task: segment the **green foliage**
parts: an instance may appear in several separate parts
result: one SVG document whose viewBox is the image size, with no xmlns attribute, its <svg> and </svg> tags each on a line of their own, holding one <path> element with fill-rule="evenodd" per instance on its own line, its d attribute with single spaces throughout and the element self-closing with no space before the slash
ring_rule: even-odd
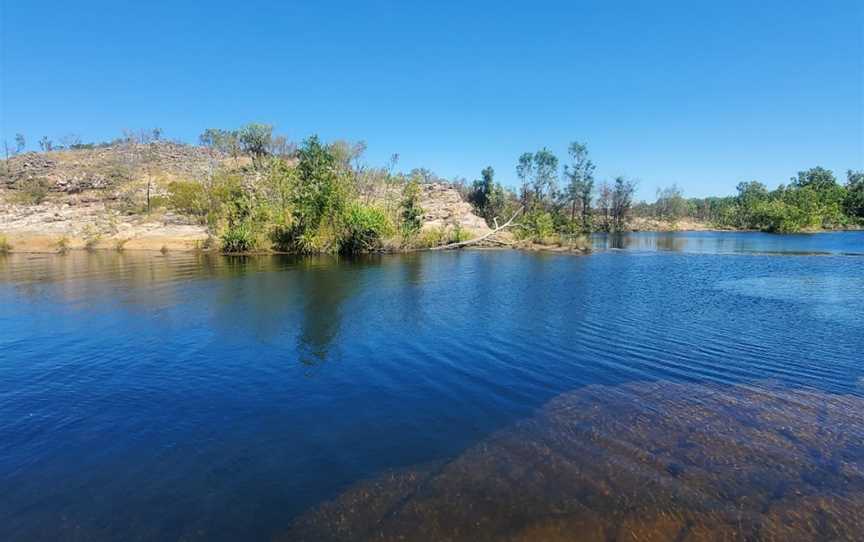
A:
<svg viewBox="0 0 864 542">
<path fill-rule="evenodd" d="M 8 238 L 4 235 L 0 234 L 0 254 L 6 254 L 10 252 L 13 248 L 11 244 L 9 243 Z"/>
<path fill-rule="evenodd" d="M 273 139 L 273 127 L 269 125 L 257 123 L 249 123 L 240 129 L 238 135 L 239 142 L 242 150 L 253 157 L 253 162 L 259 167 L 262 163 L 262 159 L 269 154 Z"/>
<path fill-rule="evenodd" d="M 408 240 L 414 237 L 420 230 L 422 223 L 422 219 L 424 212 L 420 205 L 420 195 L 419 176 L 414 176 L 406 185 L 403 191 L 403 197 L 400 206 L 401 232 L 404 239 Z"/>
<path fill-rule="evenodd" d="M 848 216 L 860 221 L 864 221 L 864 172 L 848 170 L 847 173 L 846 194 L 844 201 L 844 210 Z"/>
<path fill-rule="evenodd" d="M 536 243 L 545 243 L 553 237 L 555 233 L 555 222 L 551 213 L 540 210 L 534 210 L 525 214 L 520 223 L 521 227 L 515 231 L 520 239 L 530 240 Z"/>
<path fill-rule="evenodd" d="M 436 227 L 423 229 L 412 242 L 412 246 L 419 248 L 431 248 L 469 240 L 473 237 L 471 233 L 457 224 L 455 227 Z"/>
<path fill-rule="evenodd" d="M 568 149 L 572 163 L 564 168 L 564 175 L 569 181 L 565 193 L 566 202 L 570 207 L 570 221 L 571 225 L 575 224 L 577 207 L 581 213 L 581 231 L 591 231 L 592 225 L 591 209 L 592 201 L 592 195 L 594 188 L 594 180 L 593 173 L 595 169 L 595 165 L 588 157 L 587 145 L 577 142 L 572 142 Z M 573 230 L 577 229 L 571 226 Z"/>
<path fill-rule="evenodd" d="M 845 187 L 838 184 L 832 172 L 818 167 L 799 173 L 787 187 L 782 185 L 773 191 L 769 191 L 763 184 L 756 181 L 738 184 L 738 195 L 733 199 L 719 199 L 714 202 L 719 211 L 714 213 L 715 223 L 724 226 L 781 233 L 790 233 L 808 230 L 845 227 L 855 215 L 850 209 L 850 183 Z"/>
<path fill-rule="evenodd" d="M 501 218 L 504 211 L 507 205 L 507 196 L 500 184 L 494 182 L 494 171 L 491 166 L 481 170 L 481 179 L 474 181 L 473 186 L 468 195 L 468 201 L 472 204 L 479 215 L 485 219 L 490 226 L 494 225 L 494 218 Z"/>
<path fill-rule="evenodd" d="M 168 195 L 166 203 L 169 208 L 179 213 L 197 218 L 201 224 L 206 223 L 206 218 L 210 208 L 209 199 L 206 192 L 205 187 L 202 183 L 193 181 L 173 181 L 168 186 Z"/>
<path fill-rule="evenodd" d="M 247 222 L 239 222 L 230 224 L 221 236 L 221 240 L 222 250 L 227 253 L 243 253 L 255 251 L 258 247 L 255 234 L 251 225 Z"/>
<path fill-rule="evenodd" d="M 381 250 L 383 239 L 392 233 L 393 229 L 392 223 L 384 212 L 378 208 L 366 206 L 356 202 L 349 205 L 345 214 L 343 226 L 344 231 L 340 241 L 339 252 L 344 253 L 355 253 Z"/>
</svg>

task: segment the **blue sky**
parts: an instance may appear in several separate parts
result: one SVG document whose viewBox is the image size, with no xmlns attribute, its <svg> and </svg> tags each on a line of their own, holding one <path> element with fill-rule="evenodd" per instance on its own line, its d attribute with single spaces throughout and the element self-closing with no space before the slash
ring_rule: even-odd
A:
<svg viewBox="0 0 864 542">
<path fill-rule="evenodd" d="M 1 135 L 10 140 L 20 131 L 33 146 L 42 134 L 56 139 L 73 131 L 86 140 L 112 139 L 125 128 L 161 127 L 167 136 L 194 142 L 204 127 L 235 127 L 249 121 L 268 122 L 295 141 L 316 132 L 325 139 L 367 140 L 369 163 L 383 165 L 391 153 L 400 153 L 400 170 L 426 166 L 442 176 L 476 178 L 483 167 L 493 165 L 501 182 L 514 186 L 517 155 L 546 145 L 564 159 L 569 140 L 587 141 L 601 179 L 624 175 L 640 180 L 639 196 L 653 200 L 656 188 L 676 182 L 691 196 L 731 194 L 739 181 L 758 179 L 774 187 L 805 167 L 822 165 L 845 177 L 845 169 L 864 169 L 864 45 L 864 5 L 859 0 L 799 1 L 436 2 L 316 2 L 22 1 L 2 0 Z"/>
</svg>

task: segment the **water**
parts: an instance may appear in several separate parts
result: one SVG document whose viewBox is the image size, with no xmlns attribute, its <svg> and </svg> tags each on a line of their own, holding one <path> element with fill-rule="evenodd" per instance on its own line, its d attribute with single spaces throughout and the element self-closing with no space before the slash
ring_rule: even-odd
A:
<svg viewBox="0 0 864 542">
<path fill-rule="evenodd" d="M 736 537 L 803 537 L 812 524 L 836 530 L 835 539 L 854 539 L 864 515 L 864 274 L 863 233 L 787 236 L 713 233 L 637 235 L 615 249 L 584 256 L 499 251 L 470 251 L 356 258 L 235 258 L 185 254 L 84 253 L 0 256 L 0 540 L 217 539 L 411 539 L 551 539 L 578 526 L 606 538 L 626 539 L 620 530 L 697 535 L 699 526 L 721 525 Z"/>
</svg>

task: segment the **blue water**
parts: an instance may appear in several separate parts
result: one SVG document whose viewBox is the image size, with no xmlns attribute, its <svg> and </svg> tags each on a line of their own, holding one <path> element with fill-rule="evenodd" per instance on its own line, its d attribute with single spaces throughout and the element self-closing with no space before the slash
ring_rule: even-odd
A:
<svg viewBox="0 0 864 542">
<path fill-rule="evenodd" d="M 557 395 L 587 386 L 659 381 L 783 386 L 864 397 L 864 258 L 848 254 L 864 253 L 864 232 L 805 237 L 714 233 L 679 236 L 639 234 L 623 248 L 581 256 L 503 251 L 473 251 L 378 256 L 355 259 L 267 257 L 237 258 L 188 254 L 83 253 L 0 256 L 0 540 L 203 539 L 268 539 L 282 532 L 296 516 L 363 479 L 387 470 L 453 457 L 491 433 L 528 417 Z"/>
</svg>

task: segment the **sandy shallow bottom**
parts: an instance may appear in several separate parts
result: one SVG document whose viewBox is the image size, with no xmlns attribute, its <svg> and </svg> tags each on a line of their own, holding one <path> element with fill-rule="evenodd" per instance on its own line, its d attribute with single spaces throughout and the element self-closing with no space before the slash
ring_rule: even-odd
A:
<svg viewBox="0 0 864 542">
<path fill-rule="evenodd" d="M 280 540 L 491 540 L 684 541 L 707 540 L 864 540 L 864 398 L 781 388 L 769 384 L 760 388 L 659 382 L 585 388 L 553 399 L 532 418 L 490 436 L 451 461 L 394 471 L 361 483 L 298 518 Z"/>
</svg>

